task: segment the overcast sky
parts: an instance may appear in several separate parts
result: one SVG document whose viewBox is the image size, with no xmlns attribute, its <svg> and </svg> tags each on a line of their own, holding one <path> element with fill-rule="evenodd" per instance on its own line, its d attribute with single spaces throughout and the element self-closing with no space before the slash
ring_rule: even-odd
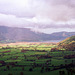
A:
<svg viewBox="0 0 75 75">
<path fill-rule="evenodd" d="M 31 28 L 31 30 L 40 31 L 40 32 L 49 33 L 58 32 L 62 31 L 75 32 L 75 0 L 0 0 L 0 26 L 5 25 L 3 26 L 18 27 Z"/>
</svg>

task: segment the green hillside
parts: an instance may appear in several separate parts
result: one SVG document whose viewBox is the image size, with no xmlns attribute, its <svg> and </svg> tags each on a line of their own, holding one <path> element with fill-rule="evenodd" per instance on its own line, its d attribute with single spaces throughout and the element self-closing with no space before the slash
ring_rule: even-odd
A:
<svg viewBox="0 0 75 75">
<path fill-rule="evenodd" d="M 75 36 L 70 36 L 72 37 L 67 38 L 64 40 L 58 43 L 58 46 L 67 50 L 75 50 Z"/>
<path fill-rule="evenodd" d="M 69 37 L 64 40 L 60 42 L 59 41 L 59 45 L 65 44 L 69 44 L 70 42 L 74 42 L 75 40 L 75 36 L 70 36 L 72 37 Z"/>
</svg>

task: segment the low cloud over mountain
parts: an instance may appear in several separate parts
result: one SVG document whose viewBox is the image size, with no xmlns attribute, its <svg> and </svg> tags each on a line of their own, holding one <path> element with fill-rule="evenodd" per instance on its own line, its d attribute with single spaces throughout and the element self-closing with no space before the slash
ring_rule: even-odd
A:
<svg viewBox="0 0 75 75">
<path fill-rule="evenodd" d="M 12 42 L 25 41 L 42 41 L 55 40 L 62 40 L 73 35 L 75 35 L 75 32 L 60 32 L 56 33 L 48 34 L 37 32 L 31 31 L 30 29 L 26 28 L 22 28 L 12 27 L 0 26 L 0 42 Z"/>
</svg>

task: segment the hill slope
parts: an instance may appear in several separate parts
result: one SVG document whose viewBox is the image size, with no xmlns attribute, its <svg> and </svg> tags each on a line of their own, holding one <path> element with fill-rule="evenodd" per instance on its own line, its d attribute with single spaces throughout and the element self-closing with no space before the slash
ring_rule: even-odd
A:
<svg viewBox="0 0 75 75">
<path fill-rule="evenodd" d="M 70 36 L 72 37 L 69 37 L 64 40 L 58 43 L 61 44 L 69 44 L 71 42 L 75 41 L 75 36 Z"/>
<path fill-rule="evenodd" d="M 9 27 L 1 26 L 0 29 L 0 40 L 8 40 L 21 41 L 38 41 L 38 39 L 41 39 L 37 34 L 31 31 L 29 30 L 31 29 L 23 28 L 19 28 Z"/>
<path fill-rule="evenodd" d="M 37 33 L 33 31 L 29 30 L 31 29 L 26 28 L 22 28 L 12 27 L 0 26 L 0 41 L 12 42 L 19 41 L 41 41 L 54 40 L 59 40 L 64 39 L 73 35 L 75 35 L 75 32 L 59 32 L 50 34 L 40 33 L 37 32 Z"/>
<path fill-rule="evenodd" d="M 70 36 L 72 37 L 67 38 L 64 40 L 60 42 L 59 42 L 58 46 L 67 50 L 74 50 L 75 52 L 75 36 Z"/>
</svg>

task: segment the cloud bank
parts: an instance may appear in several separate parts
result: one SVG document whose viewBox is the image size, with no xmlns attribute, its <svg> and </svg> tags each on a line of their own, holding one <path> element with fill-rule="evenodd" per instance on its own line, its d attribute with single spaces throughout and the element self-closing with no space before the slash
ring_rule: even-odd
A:
<svg viewBox="0 0 75 75">
<path fill-rule="evenodd" d="M 51 33 L 52 31 L 52 29 L 57 31 L 61 31 L 61 29 L 64 31 L 75 31 L 75 0 L 0 0 L 0 25 L 15 27 L 21 27 L 32 28 L 30 29 L 42 32 Z"/>
</svg>

